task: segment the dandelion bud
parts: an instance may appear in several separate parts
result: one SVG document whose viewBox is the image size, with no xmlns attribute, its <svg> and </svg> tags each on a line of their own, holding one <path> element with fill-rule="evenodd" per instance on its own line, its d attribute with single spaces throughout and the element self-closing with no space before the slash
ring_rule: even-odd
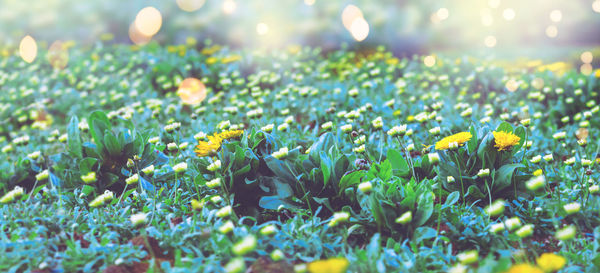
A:
<svg viewBox="0 0 600 273">
<path fill-rule="evenodd" d="M 536 176 L 530 179 L 526 182 L 526 186 L 529 190 L 534 191 L 535 191 L 545 186 L 546 183 L 545 178 L 542 174 L 541 176 Z"/>
<path fill-rule="evenodd" d="M 354 152 L 359 153 L 364 153 L 365 151 L 365 145 L 363 144 L 358 147 L 355 147 L 353 150 Z"/>
<path fill-rule="evenodd" d="M 22 187 L 18 186 L 17 185 L 14 189 L 8 192 L 0 198 L 0 203 L 6 204 L 14 201 L 20 197 L 24 194 L 24 190 Z"/>
<path fill-rule="evenodd" d="M 491 217 L 493 217 L 498 216 L 502 214 L 505 208 L 505 201 L 500 199 L 495 201 L 487 207 L 485 208 L 485 212 Z"/>
<path fill-rule="evenodd" d="M 511 231 L 515 229 L 516 228 L 521 226 L 521 220 L 517 217 L 513 217 L 509 219 L 508 219 L 504 222 L 505 226 Z"/>
<path fill-rule="evenodd" d="M 555 235 L 556 238 L 561 241 L 565 241 L 570 240 L 574 238 L 576 234 L 576 230 L 575 226 L 571 225 L 568 226 L 563 228 L 557 231 Z"/>
<path fill-rule="evenodd" d="M 321 125 L 321 128 L 325 130 L 329 130 L 333 127 L 333 123 L 330 121 L 326 122 Z"/>
<path fill-rule="evenodd" d="M 502 223 L 491 224 L 489 231 L 490 229 L 490 232 L 495 234 L 500 232 L 504 230 L 505 228 L 504 224 Z"/>
<path fill-rule="evenodd" d="M 482 178 L 485 177 L 489 176 L 490 172 L 490 171 L 487 167 L 486 169 L 482 169 L 478 171 L 477 176 Z"/>
<path fill-rule="evenodd" d="M 412 220 L 412 212 L 410 211 L 406 211 L 408 212 L 403 213 L 400 217 L 396 218 L 395 222 L 399 224 L 403 224 L 403 225 L 411 222 Z"/>
<path fill-rule="evenodd" d="M 207 166 L 207 170 L 214 172 L 221 169 L 221 161 L 219 160 L 217 160 L 215 161 L 209 165 Z"/>
<path fill-rule="evenodd" d="M 138 183 L 139 179 L 139 175 L 136 173 L 125 180 L 127 185 L 130 185 Z"/>
<path fill-rule="evenodd" d="M 147 216 L 146 213 L 139 213 L 137 214 L 131 215 L 130 220 L 134 226 L 142 225 L 142 224 L 146 223 Z"/>
<path fill-rule="evenodd" d="M 437 165 L 439 163 L 440 159 L 440 157 L 438 153 L 437 152 L 433 152 L 428 154 L 428 159 L 432 164 Z"/>
<path fill-rule="evenodd" d="M 573 165 L 575 163 L 576 159 L 575 157 L 570 157 L 572 158 L 569 158 L 563 162 L 567 165 Z"/>
<path fill-rule="evenodd" d="M 182 162 L 177 164 L 172 167 L 176 174 L 177 173 L 181 173 L 186 171 L 188 167 L 188 166 L 186 162 Z"/>
<path fill-rule="evenodd" d="M 277 227 L 274 225 L 267 225 L 260 229 L 260 234 L 264 236 L 267 236 L 275 234 L 277 231 Z"/>
<path fill-rule="evenodd" d="M 566 132 L 558 132 L 554 134 L 553 135 L 553 139 L 558 140 L 565 139 L 566 137 Z"/>
<path fill-rule="evenodd" d="M 223 207 L 219 209 L 216 213 L 216 216 L 220 218 L 223 218 L 228 216 L 231 215 L 232 211 L 232 207 L 229 205 L 224 207 Z"/>
<path fill-rule="evenodd" d="M 346 133 L 351 132 L 353 128 L 352 124 L 347 124 L 342 126 L 339 128 L 343 131 L 342 132 Z"/>
<path fill-rule="evenodd" d="M 238 257 L 231 259 L 225 266 L 225 272 L 230 273 L 242 273 L 246 269 L 245 262 L 243 258 L 244 257 Z"/>
<path fill-rule="evenodd" d="M 197 199 L 192 199 L 191 201 L 191 205 L 193 210 L 201 210 L 203 208 L 204 204 L 204 202 L 196 200 Z"/>
<path fill-rule="evenodd" d="M 278 159 L 282 159 L 286 157 L 287 156 L 289 151 L 287 147 L 282 147 L 277 151 L 272 153 L 271 155 L 276 158 Z"/>
<path fill-rule="evenodd" d="M 524 238 L 532 235 L 534 231 L 534 225 L 530 224 L 527 224 L 522 227 L 518 229 L 515 233 L 515 234 L 521 238 Z"/>
<path fill-rule="evenodd" d="M 358 185 L 359 192 L 360 191 L 364 193 L 368 193 L 372 191 L 372 187 L 373 188 L 371 183 L 367 181 L 368 182 L 363 182 Z"/>
<path fill-rule="evenodd" d="M 209 181 L 205 184 L 208 188 L 216 188 L 220 186 L 221 184 L 221 178 L 215 178 Z"/>
<path fill-rule="evenodd" d="M 567 204 L 566 203 L 563 207 L 566 213 L 569 215 L 576 213 L 580 211 L 581 206 L 579 203 L 575 202 Z"/>
<path fill-rule="evenodd" d="M 44 181 L 48 179 L 49 177 L 49 170 L 46 169 L 39 173 L 35 176 L 37 181 Z"/>
<path fill-rule="evenodd" d="M 457 257 L 460 263 L 464 265 L 466 265 L 474 263 L 478 261 L 478 251 L 476 250 L 469 250 L 471 251 L 467 251 L 457 254 Z"/>
<path fill-rule="evenodd" d="M 34 152 L 33 152 L 27 155 L 30 159 L 35 160 L 36 160 L 40 157 L 41 153 L 40 151 L 36 151 Z"/>
<path fill-rule="evenodd" d="M 280 249 L 276 249 L 270 253 L 270 256 L 272 260 L 276 262 L 283 259 L 285 256 L 285 255 Z"/>
<path fill-rule="evenodd" d="M 176 151 L 178 149 L 178 145 L 175 143 L 168 143 L 167 146 L 167 150 L 170 151 Z"/>
<path fill-rule="evenodd" d="M 328 224 L 328 226 L 332 227 L 336 226 L 340 223 L 347 222 L 350 216 L 349 213 L 345 212 L 336 212 L 332 217 L 332 218 Z"/>
<path fill-rule="evenodd" d="M 157 136 L 158 137 L 153 137 L 149 139 L 148 140 L 149 143 L 153 144 L 157 144 L 160 140 L 161 139 Z"/>
<path fill-rule="evenodd" d="M 96 174 L 95 172 L 89 172 L 88 174 L 84 175 L 81 176 L 81 180 L 82 179 L 84 183 L 89 184 L 93 183 L 97 181 Z"/>
<path fill-rule="evenodd" d="M 538 169 L 534 171 L 533 174 L 535 176 L 539 176 L 543 174 L 543 173 L 542 169 Z"/>
<path fill-rule="evenodd" d="M 287 131 L 287 130 L 289 127 L 290 126 L 286 123 L 282 123 L 284 124 L 279 125 L 277 128 L 278 131 L 282 131 L 283 132 Z"/>
<path fill-rule="evenodd" d="M 153 174 L 155 170 L 154 165 L 150 165 L 145 168 L 144 168 L 141 170 L 144 174 L 149 176 L 153 175 Z"/>
<path fill-rule="evenodd" d="M 246 255 L 255 249 L 257 245 L 257 241 L 255 236 L 253 235 L 247 235 L 246 237 L 232 246 L 232 251 L 235 255 L 240 256 Z"/>
<path fill-rule="evenodd" d="M 377 117 L 376 119 L 371 122 L 374 129 L 381 129 L 383 126 L 383 121 L 381 117 Z"/>
<path fill-rule="evenodd" d="M 234 225 L 232 221 L 230 220 L 228 220 L 228 221 L 221 225 L 218 229 L 219 232 L 223 234 L 227 234 L 234 230 Z"/>
<path fill-rule="evenodd" d="M 102 194 L 97 197 L 89 203 L 89 206 L 93 208 L 102 206 L 103 205 L 107 202 L 112 200 L 114 196 L 112 192 L 107 190 Z"/>
</svg>

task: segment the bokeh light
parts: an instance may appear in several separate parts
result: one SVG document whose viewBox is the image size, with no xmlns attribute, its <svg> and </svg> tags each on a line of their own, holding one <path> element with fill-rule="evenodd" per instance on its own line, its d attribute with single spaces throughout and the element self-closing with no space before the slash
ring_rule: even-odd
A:
<svg viewBox="0 0 600 273">
<path fill-rule="evenodd" d="M 598 12 L 596 13 L 600 13 L 600 0 L 597 0 L 592 3 L 592 7 L 593 11 Z"/>
<path fill-rule="evenodd" d="M 534 78 L 531 83 L 531 84 L 535 89 L 540 90 L 544 87 L 544 80 L 541 78 Z"/>
<path fill-rule="evenodd" d="M 258 23 L 256 27 L 256 32 L 260 35 L 266 35 L 269 31 L 269 27 L 266 23 L 260 22 L 262 23 Z"/>
<path fill-rule="evenodd" d="M 205 3 L 205 0 L 176 0 L 176 2 L 179 8 L 183 10 L 188 12 L 192 12 L 197 10 L 201 8 Z"/>
<path fill-rule="evenodd" d="M 355 19 L 351 25 L 350 30 L 352 36 L 355 40 L 360 42 L 367 38 L 367 37 L 369 33 L 369 26 L 367 21 L 362 17 L 359 17 Z"/>
<path fill-rule="evenodd" d="M 519 85 L 519 83 L 514 79 L 510 79 L 506 82 L 505 87 L 509 92 L 514 92 L 518 89 Z"/>
<path fill-rule="evenodd" d="M 587 63 L 581 65 L 580 70 L 581 73 L 585 75 L 590 75 L 593 71 L 593 66 L 591 64 Z"/>
<path fill-rule="evenodd" d="M 207 93 L 205 85 L 199 79 L 193 78 L 185 78 L 179 86 L 177 93 L 183 103 L 191 105 L 195 105 L 201 103 L 206 97 Z"/>
<path fill-rule="evenodd" d="M 500 0 L 489 0 L 488 3 L 488 5 L 492 8 L 498 8 L 500 5 Z"/>
<path fill-rule="evenodd" d="M 28 35 L 23 38 L 22 39 L 19 46 L 19 53 L 21 57 L 25 62 L 30 63 L 34 61 L 37 55 L 37 44 L 35 40 L 30 36 Z"/>
<path fill-rule="evenodd" d="M 144 8 L 138 12 L 134 23 L 136 28 L 142 35 L 147 36 L 153 36 L 160 30 L 162 23 L 162 17 L 160 11 L 153 7 L 149 6 Z"/>
<path fill-rule="evenodd" d="M 514 9 L 510 8 L 508 8 L 504 10 L 502 14 L 504 19 L 508 21 L 512 21 L 516 16 Z"/>
<path fill-rule="evenodd" d="M 497 40 L 495 37 L 496 36 L 488 35 L 484 40 L 484 42 L 485 46 L 491 48 L 496 46 Z"/>
<path fill-rule="evenodd" d="M 236 10 L 237 6 L 237 4 L 232 0 L 225 0 L 223 3 L 223 12 L 226 14 L 231 14 Z"/>
<path fill-rule="evenodd" d="M 448 18 L 449 16 L 449 12 L 447 8 L 440 8 L 436 13 L 437 17 L 442 21 Z"/>
<path fill-rule="evenodd" d="M 581 61 L 584 63 L 588 64 L 592 62 L 593 60 L 593 56 L 591 52 L 587 51 L 584 51 L 580 56 Z"/>
<path fill-rule="evenodd" d="M 47 58 L 51 66 L 56 69 L 62 69 L 66 67 L 68 63 L 69 58 L 69 54 L 67 49 L 67 45 L 61 41 L 55 41 L 50 46 L 47 54 Z"/>
<path fill-rule="evenodd" d="M 436 60 L 435 56 L 431 55 L 424 57 L 424 63 L 427 67 L 431 67 L 435 65 L 436 61 Z"/>
<path fill-rule="evenodd" d="M 151 36 L 147 36 L 139 32 L 134 23 L 132 23 L 129 28 L 128 34 L 130 39 L 134 44 L 139 45 L 144 45 L 151 41 L 152 37 Z"/>
<path fill-rule="evenodd" d="M 558 23 L 559 22 L 562 20 L 562 12 L 559 10 L 554 10 L 550 13 L 550 17 L 551 21 Z"/>
<path fill-rule="evenodd" d="M 309 6 L 311 6 L 315 4 L 316 0 L 304 0 L 304 3 Z"/>
<path fill-rule="evenodd" d="M 556 26 L 552 25 L 551 25 L 547 27 L 545 32 L 548 37 L 553 38 L 557 37 L 558 33 L 558 30 Z"/>
<path fill-rule="evenodd" d="M 355 20 L 355 19 L 363 17 L 363 13 L 362 12 L 357 6 L 353 5 L 347 5 L 342 12 L 342 22 L 344 26 L 347 30 L 351 30 L 351 26 Z"/>
</svg>

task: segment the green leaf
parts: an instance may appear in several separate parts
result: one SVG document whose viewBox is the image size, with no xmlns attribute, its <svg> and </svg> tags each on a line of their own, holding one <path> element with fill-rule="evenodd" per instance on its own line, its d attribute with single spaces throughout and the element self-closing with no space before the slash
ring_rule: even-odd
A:
<svg viewBox="0 0 600 273">
<path fill-rule="evenodd" d="M 328 183 L 331 175 L 331 160 L 329 159 L 324 151 L 319 152 L 320 160 L 320 165 L 323 176 L 323 181 L 325 187 Z"/>
<path fill-rule="evenodd" d="M 68 136 L 67 141 L 68 152 L 72 155 L 78 158 L 82 158 L 82 144 L 80 136 L 80 132 L 78 126 L 79 122 L 77 116 L 73 116 L 71 119 L 69 124 L 67 128 L 67 132 Z"/>
<path fill-rule="evenodd" d="M 495 179 L 494 182 L 494 190 L 500 190 L 507 187 L 511 185 L 512 178 L 514 173 L 516 169 L 525 167 L 525 165 L 517 163 L 513 164 L 510 164 L 502 166 L 496 173 Z"/>
<path fill-rule="evenodd" d="M 342 177 L 339 183 L 339 191 L 340 193 L 347 188 L 360 183 L 362 178 L 365 176 L 366 171 L 364 170 L 357 170 L 359 171 L 354 171 L 347 174 Z"/>
<path fill-rule="evenodd" d="M 384 215 L 382 207 L 380 201 L 376 196 L 375 194 L 371 194 L 369 200 L 371 213 L 373 214 L 373 217 L 378 226 L 379 227 L 383 226 L 384 222 Z"/>
<path fill-rule="evenodd" d="M 387 155 L 387 159 L 390 161 L 392 169 L 400 171 L 401 176 L 404 176 L 408 174 L 410 170 L 408 163 L 405 158 L 404 158 L 400 152 L 394 149 L 388 149 Z"/>
<path fill-rule="evenodd" d="M 508 132 L 512 133 L 513 132 L 513 128 L 511 124 L 507 122 L 502 122 L 496 129 L 495 131 L 501 131 Z"/>
<path fill-rule="evenodd" d="M 104 147 L 103 143 L 104 139 L 104 132 L 107 130 L 112 130 L 112 125 L 111 127 L 110 121 L 104 112 L 100 111 L 95 111 L 89 116 L 88 123 L 92 137 L 97 148 L 98 153 L 101 155 Z"/>
<path fill-rule="evenodd" d="M 86 157 L 79 162 L 79 169 L 81 174 L 84 175 L 88 174 L 89 172 L 93 172 L 97 171 L 97 167 L 96 163 L 98 162 L 98 159 L 89 157 Z"/>
<path fill-rule="evenodd" d="M 104 137 L 104 145 L 105 145 L 109 155 L 114 157 L 120 155 L 121 153 L 121 148 L 122 148 L 117 138 L 110 131 L 106 131 Z"/>
<path fill-rule="evenodd" d="M 448 195 L 444 204 L 444 207 L 448 207 L 453 205 L 458 201 L 460 197 L 460 193 L 458 191 L 454 191 Z"/>
<path fill-rule="evenodd" d="M 422 226 L 424 227 L 419 227 L 415 229 L 413 236 L 413 240 L 417 242 L 421 242 L 428 239 L 434 238 L 438 235 L 437 234 L 436 230 L 430 227 Z"/>
<path fill-rule="evenodd" d="M 420 226 L 424 224 L 431 216 L 433 212 L 434 206 L 434 194 L 430 192 L 424 192 L 418 197 L 417 202 L 417 210 L 415 214 L 414 222 L 416 226 Z"/>
<path fill-rule="evenodd" d="M 472 138 L 468 141 L 467 146 L 469 153 L 470 154 L 474 152 L 477 147 L 478 141 L 478 136 L 474 126 L 471 126 L 470 131 Z"/>
</svg>

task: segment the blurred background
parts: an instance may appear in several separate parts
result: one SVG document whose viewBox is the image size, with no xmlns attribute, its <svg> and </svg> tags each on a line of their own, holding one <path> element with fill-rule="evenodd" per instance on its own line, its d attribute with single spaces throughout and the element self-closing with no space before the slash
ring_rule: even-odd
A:
<svg viewBox="0 0 600 273">
<path fill-rule="evenodd" d="M 465 53 L 506 58 L 513 56 L 526 56 L 534 58 L 551 58 L 575 51 L 593 50 L 600 42 L 600 0 L 356 0 L 352 1 L 342 0 L 113 0 L 91 1 L 69 0 L 0 0 L 0 45 L 17 48 L 24 36 L 29 35 L 44 47 L 57 40 L 66 41 L 72 40 L 79 44 L 92 44 L 102 40 L 110 43 L 143 44 L 153 41 L 163 45 L 185 43 L 188 36 L 200 41 L 209 39 L 216 43 L 245 48 L 278 48 L 296 44 L 318 46 L 327 51 L 344 46 L 366 48 L 383 45 L 397 55 L 426 54 L 434 52 Z"/>
</svg>

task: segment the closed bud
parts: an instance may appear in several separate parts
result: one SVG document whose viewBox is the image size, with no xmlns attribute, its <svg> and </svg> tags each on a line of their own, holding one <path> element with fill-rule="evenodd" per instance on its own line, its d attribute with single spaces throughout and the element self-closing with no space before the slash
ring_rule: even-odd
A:
<svg viewBox="0 0 600 273">
<path fill-rule="evenodd" d="M 518 229 L 515 233 L 515 234 L 521 238 L 524 238 L 532 235 L 534 231 L 534 225 L 530 224 L 527 224 L 522 227 Z"/>
<path fill-rule="evenodd" d="M 257 245 L 257 241 L 255 236 L 253 235 L 247 235 L 246 237 L 232 246 L 232 253 L 238 256 L 242 256 L 247 254 L 251 252 L 255 249 Z"/>
<path fill-rule="evenodd" d="M 570 240 L 574 238 L 576 234 L 576 230 L 575 226 L 571 225 L 568 226 L 563 228 L 557 231 L 555 235 L 556 238 L 561 241 L 565 241 Z"/>
<path fill-rule="evenodd" d="M 469 250 L 471 251 L 466 251 L 458 254 L 457 257 L 460 263 L 466 265 L 474 263 L 478 261 L 478 251 L 476 250 Z"/>
<path fill-rule="evenodd" d="M 366 181 L 368 182 L 363 182 L 358 185 L 358 189 L 362 192 L 364 193 L 368 193 L 371 192 L 373 187 L 372 186 L 371 182 L 370 182 Z"/>
<path fill-rule="evenodd" d="M 395 222 L 399 224 L 403 224 L 403 225 L 411 222 L 412 220 L 412 212 L 410 211 L 406 211 L 408 212 L 403 213 L 400 217 L 396 218 Z"/>
</svg>

